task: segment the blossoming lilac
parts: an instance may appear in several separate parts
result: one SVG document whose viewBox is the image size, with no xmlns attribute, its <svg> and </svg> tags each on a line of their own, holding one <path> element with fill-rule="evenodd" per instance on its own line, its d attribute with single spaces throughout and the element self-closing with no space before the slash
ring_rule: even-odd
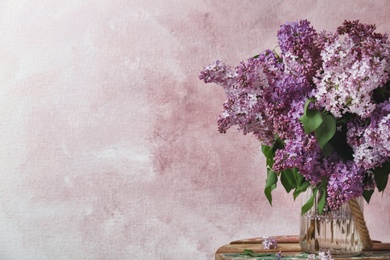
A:
<svg viewBox="0 0 390 260">
<path fill-rule="evenodd" d="M 218 130 L 224 134 L 230 127 L 235 126 L 245 134 L 251 133 L 273 151 L 272 166 L 271 170 L 280 174 L 289 169 L 296 169 L 312 187 L 326 187 L 326 195 L 328 206 L 332 209 L 337 209 L 343 203 L 363 194 L 364 189 L 371 189 L 375 183 L 375 169 L 381 167 L 390 167 L 390 44 L 387 34 L 375 33 L 375 25 L 362 24 L 358 21 L 346 21 L 334 32 L 325 31 L 317 32 L 307 20 L 285 23 L 276 34 L 281 52 L 266 50 L 235 67 L 231 67 L 218 60 L 202 70 L 199 77 L 206 83 L 216 83 L 224 88 L 227 98 L 218 121 Z M 325 119 L 335 124 L 335 133 L 320 144 L 319 137 L 331 129 L 330 122 L 319 134 L 316 128 L 324 124 Z M 318 118 L 310 117 L 311 130 L 308 131 L 302 120 L 308 110 Z"/>
</svg>

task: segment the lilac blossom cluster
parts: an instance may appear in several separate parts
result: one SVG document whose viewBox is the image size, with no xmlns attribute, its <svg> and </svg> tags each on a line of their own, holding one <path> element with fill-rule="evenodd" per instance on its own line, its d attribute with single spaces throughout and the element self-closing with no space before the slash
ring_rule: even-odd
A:
<svg viewBox="0 0 390 260">
<path fill-rule="evenodd" d="M 390 154 L 390 99 L 377 105 L 375 110 L 371 114 L 369 123 L 362 124 L 361 119 L 358 118 L 353 121 L 349 122 L 349 127 L 347 137 L 348 142 L 354 151 L 354 162 L 360 167 L 367 170 L 381 166 L 383 162 L 389 160 Z"/>
<path fill-rule="evenodd" d="M 267 50 L 235 67 L 231 67 L 218 60 L 203 69 L 198 77 L 206 83 L 216 83 L 224 88 L 227 98 L 218 121 L 219 132 L 224 133 L 232 126 L 236 126 L 245 134 L 251 133 L 265 145 L 270 146 L 282 141 L 282 145 L 276 150 L 272 170 L 276 172 L 296 168 L 312 186 L 327 185 L 327 204 L 332 209 L 337 209 L 344 203 L 363 194 L 364 189 L 376 186 L 372 178 L 365 178 L 376 168 L 390 161 L 390 43 L 386 34 L 375 33 L 375 26 L 363 24 L 358 21 L 346 21 L 334 32 L 316 31 L 307 20 L 283 24 L 277 34 L 281 54 Z M 314 132 L 306 133 L 300 118 L 304 115 L 304 106 L 308 99 L 312 100 L 311 108 L 333 116 L 337 125 L 337 135 L 343 137 L 351 153 L 348 157 L 337 147 L 329 154 L 325 154 L 318 143 Z"/>
<path fill-rule="evenodd" d="M 322 37 L 322 43 L 323 47 L 321 52 L 322 66 L 321 70 L 318 70 L 315 79 L 316 88 L 314 94 L 318 104 L 332 113 L 332 115 L 338 118 L 347 113 L 353 113 L 358 115 L 363 118 L 369 118 L 376 106 L 372 98 L 373 90 L 382 87 L 389 80 L 390 58 L 390 50 L 387 36 L 373 33 L 374 26 L 362 25 L 357 22 L 346 22 L 343 27 L 339 28 L 338 33 L 332 34 L 328 33 L 326 37 Z"/>
<path fill-rule="evenodd" d="M 263 248 L 264 249 L 276 249 L 277 247 L 277 239 L 273 237 L 264 237 L 262 242 Z"/>
<path fill-rule="evenodd" d="M 337 209 L 341 205 L 349 200 L 349 199 L 357 197 L 361 195 L 363 191 L 363 179 L 364 175 L 362 174 L 363 170 L 356 165 L 353 161 L 349 161 L 345 162 L 340 161 L 332 167 L 332 173 L 329 178 L 327 191 L 328 193 L 328 206 L 332 209 Z"/>
<path fill-rule="evenodd" d="M 317 258 L 315 254 L 309 254 L 307 258 L 307 260 L 317 260 L 315 259 L 324 260 L 332 260 L 334 259 L 329 251 L 327 253 L 323 252 L 319 252 L 318 257 L 320 258 Z"/>
</svg>

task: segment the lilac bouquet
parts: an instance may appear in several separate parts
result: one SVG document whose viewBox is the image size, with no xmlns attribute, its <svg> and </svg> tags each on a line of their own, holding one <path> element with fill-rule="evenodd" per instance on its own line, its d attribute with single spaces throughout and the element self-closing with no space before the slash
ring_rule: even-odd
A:
<svg viewBox="0 0 390 260">
<path fill-rule="evenodd" d="M 334 32 L 325 31 L 317 32 L 307 20 L 283 24 L 277 34 L 280 53 L 273 50 L 266 50 L 233 68 L 218 60 L 203 69 L 198 77 L 206 83 L 216 83 L 224 88 L 227 98 L 218 121 L 219 132 L 224 133 L 234 124 L 245 134 L 252 133 L 262 144 L 262 151 L 267 160 L 267 179 L 265 187 L 265 195 L 272 205 L 271 191 L 275 189 L 279 179 L 287 192 L 293 191 L 294 199 L 309 187 L 313 189 L 313 197 L 302 207 L 302 214 L 312 207 L 314 195 L 320 196 L 319 211 L 326 209 L 335 210 L 348 201 L 362 195 L 368 203 L 376 187 L 380 191 L 385 190 L 390 170 L 390 42 L 387 34 L 375 33 L 375 25 L 362 24 L 358 21 L 346 21 Z"/>
</svg>

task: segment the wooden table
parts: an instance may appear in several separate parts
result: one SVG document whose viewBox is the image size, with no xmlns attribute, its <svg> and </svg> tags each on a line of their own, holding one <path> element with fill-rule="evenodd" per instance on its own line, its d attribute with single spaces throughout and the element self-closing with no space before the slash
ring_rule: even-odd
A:
<svg viewBox="0 0 390 260">
<path fill-rule="evenodd" d="M 227 245 L 222 246 L 216 251 L 215 258 L 217 260 L 243 260 L 254 259 L 273 260 L 277 259 L 276 254 L 281 251 L 282 260 L 287 259 L 291 260 L 300 259 L 307 259 L 308 254 L 301 252 L 298 236 L 276 236 L 278 243 L 277 249 L 264 250 L 262 244 L 263 238 L 253 238 L 234 241 Z M 390 243 L 382 243 L 378 241 L 373 241 L 375 246 L 369 251 L 363 251 L 361 255 L 359 256 L 347 258 L 333 258 L 336 260 L 349 260 L 353 259 L 366 260 L 381 260 L 385 259 L 390 260 Z M 244 254 L 244 249 L 251 250 L 256 253 L 263 253 L 268 255 L 253 257 Z"/>
</svg>

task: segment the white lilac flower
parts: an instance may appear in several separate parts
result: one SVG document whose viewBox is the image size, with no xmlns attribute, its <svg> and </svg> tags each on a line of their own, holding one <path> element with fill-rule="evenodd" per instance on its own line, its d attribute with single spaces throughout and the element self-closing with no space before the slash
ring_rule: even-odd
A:
<svg viewBox="0 0 390 260">
<path fill-rule="evenodd" d="M 330 251 L 326 252 L 328 253 L 322 252 L 319 253 L 320 259 L 321 260 L 333 260 L 332 256 L 331 255 Z"/>
</svg>

